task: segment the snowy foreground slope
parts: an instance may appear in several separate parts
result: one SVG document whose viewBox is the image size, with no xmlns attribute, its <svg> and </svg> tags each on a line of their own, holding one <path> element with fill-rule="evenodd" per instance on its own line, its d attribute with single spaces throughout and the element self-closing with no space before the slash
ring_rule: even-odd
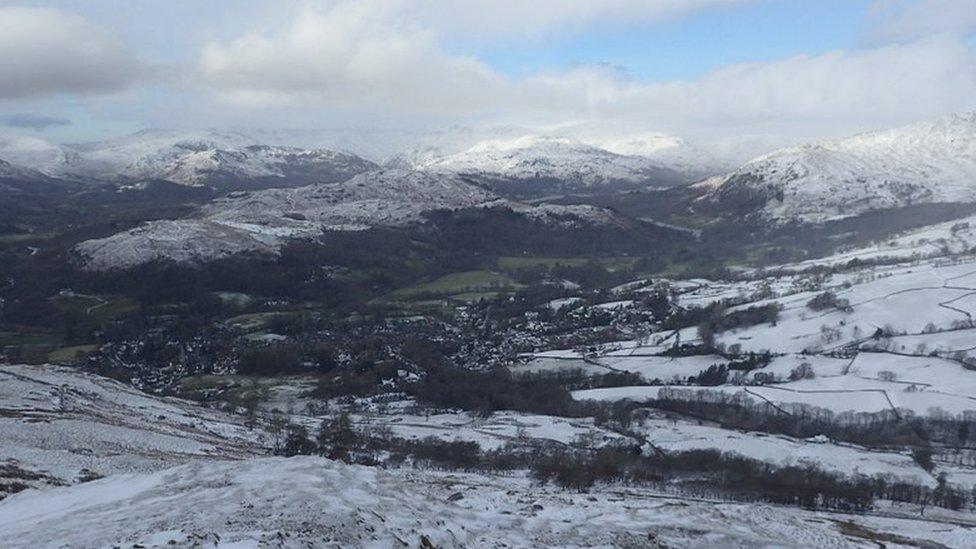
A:
<svg viewBox="0 0 976 549">
<path fill-rule="evenodd" d="M 972 530 L 958 523 L 820 513 L 763 505 L 726 503 L 658 495 L 641 489 L 598 489 L 586 495 L 541 487 L 521 478 L 381 469 L 346 465 L 320 458 L 305 457 L 191 464 L 152 474 L 122 475 L 72 487 L 17 494 L 0 503 L 0 526 L 7 547 L 49 547 L 67 544 L 73 547 L 143 546 L 286 547 L 732 547 L 877 547 L 876 539 L 902 546 L 933 547 L 966 547 L 974 540 Z"/>
<path fill-rule="evenodd" d="M 821 221 L 852 216 L 880 208 L 891 208 L 923 203 L 976 201 L 976 113 L 967 113 L 895 129 L 864 134 L 845 139 L 824 142 L 779 150 L 751 161 L 729 174 L 710 179 L 705 184 L 714 187 L 705 199 L 725 204 L 740 210 L 759 211 L 771 218 L 780 220 Z"/>
<path fill-rule="evenodd" d="M 239 459 L 263 454 L 259 431 L 246 429 L 241 418 L 206 409 L 187 401 L 149 396 L 121 383 L 74 369 L 50 366 L 0 365 L 0 499 L 5 495 L 5 483 L 15 482 L 35 487 L 73 483 L 85 478 L 122 473 L 154 471 L 195 460 Z"/>
</svg>

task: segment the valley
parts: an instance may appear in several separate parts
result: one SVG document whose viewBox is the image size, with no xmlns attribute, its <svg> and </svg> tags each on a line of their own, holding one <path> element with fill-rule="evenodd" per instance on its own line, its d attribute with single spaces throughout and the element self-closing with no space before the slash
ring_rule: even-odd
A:
<svg viewBox="0 0 976 549">
<path fill-rule="evenodd" d="M 927 136 L 924 152 L 931 161 L 954 155 L 971 117 L 957 116 L 887 134 L 781 152 L 695 184 L 680 183 L 635 157 L 639 142 L 608 150 L 566 138 L 510 135 L 442 154 L 405 152 L 385 165 L 360 159 L 340 175 L 294 175 L 308 167 L 290 154 L 340 162 L 334 153 L 283 152 L 270 145 L 204 135 L 192 153 L 184 134 L 139 134 L 130 142 L 93 145 L 58 154 L 6 191 L 0 250 L 0 523 L 22 547 L 49 546 L 70 535 L 80 545 L 450 546 L 513 545 L 709 546 L 966 547 L 976 534 L 976 324 L 976 205 L 963 191 L 918 191 L 938 173 L 957 181 L 976 175 L 962 159 L 943 171 L 912 172 L 887 164 L 892 154 L 875 148 Z M 65 178 L 65 163 L 133 156 L 143 175 L 95 182 Z M 800 194 L 794 173 L 755 167 L 823 147 L 834 155 L 858 155 L 848 174 L 810 160 Z M 209 166 L 239 153 L 289 165 L 261 181 L 221 163 L 219 178 Z M 885 170 L 899 171 L 911 193 L 864 202 L 836 191 L 874 193 L 873 178 L 890 182 Z"/>
</svg>

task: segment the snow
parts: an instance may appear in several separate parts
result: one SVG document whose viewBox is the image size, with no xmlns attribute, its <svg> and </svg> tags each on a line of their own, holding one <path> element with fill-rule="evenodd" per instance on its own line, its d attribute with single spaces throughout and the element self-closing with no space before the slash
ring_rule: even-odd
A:
<svg viewBox="0 0 976 549">
<path fill-rule="evenodd" d="M 654 182 L 666 178 L 675 179 L 676 175 L 643 157 L 620 155 L 570 138 L 547 135 L 525 135 L 513 138 L 490 139 L 478 143 L 466 150 L 443 157 L 434 157 L 418 163 L 415 167 L 442 173 L 449 173 L 521 180 L 532 179 L 553 179 L 589 187 L 621 182 Z"/>
<path fill-rule="evenodd" d="M 645 546 L 649 543 L 685 547 L 748 547 L 767 546 L 868 547 L 867 542 L 853 540 L 841 534 L 835 521 L 869 522 L 879 532 L 898 531 L 921 540 L 933 536 L 952 547 L 962 547 L 973 538 L 966 527 L 943 522 L 935 529 L 922 520 L 819 513 L 767 505 L 716 502 L 664 495 L 640 488 L 597 488 L 590 494 L 579 494 L 534 484 L 524 478 L 381 469 L 344 465 L 321 458 L 299 457 L 191 464 L 156 473 L 112 477 L 76 486 L 17 494 L 0 503 L 0 528 L 10 549 L 59 545 L 68 539 L 76 547 L 102 547 L 122 545 L 253 547 L 272 545 L 290 547 L 382 547 L 419 545 L 424 538 L 436 547 L 576 547 Z"/>
<path fill-rule="evenodd" d="M 435 209 L 468 207 L 494 200 L 490 193 L 456 179 L 432 176 L 428 174 L 395 170 L 380 170 L 361 175 L 339 184 L 329 185 L 319 184 L 289 189 L 275 189 L 246 193 L 236 193 L 205 206 L 199 218 L 152 222 L 106 238 L 83 242 L 76 248 L 87 260 L 87 267 L 99 270 L 128 267 L 161 258 L 168 258 L 177 261 L 200 261 L 248 251 L 275 253 L 288 238 L 308 238 L 316 236 L 326 229 L 345 230 L 376 226 L 399 226 L 419 221 L 423 212 Z"/>
<path fill-rule="evenodd" d="M 976 113 L 965 113 L 900 128 L 858 135 L 847 139 L 824 142 L 779 150 L 751 161 L 733 172 L 709 183 L 714 187 L 706 199 L 719 201 L 743 190 L 758 191 L 769 198 L 762 211 L 771 219 L 816 222 L 857 215 L 870 210 L 933 202 L 976 202 L 976 188 L 971 184 L 976 172 Z"/>
<path fill-rule="evenodd" d="M 101 475 L 129 472 L 153 471 L 194 460 L 237 459 L 263 454 L 259 444 L 262 432 L 245 428 L 242 419 L 203 408 L 193 403 L 177 399 L 152 397 L 120 383 L 73 369 L 51 366 L 0 365 L 0 435 L 3 459 L 12 460 L 24 469 L 45 473 L 64 482 L 73 482 L 85 470 Z"/>
<path fill-rule="evenodd" d="M 594 305 L 593 307 L 599 309 L 608 311 L 612 311 L 632 307 L 636 302 L 633 300 L 619 300 L 617 301 L 607 302 Z"/>
<path fill-rule="evenodd" d="M 782 290 L 779 297 L 743 305 L 739 309 L 774 302 L 784 305 L 776 325 L 764 324 L 720 333 L 717 340 L 727 346 L 738 344 L 745 351 L 769 350 L 775 353 L 794 353 L 806 350 L 828 350 L 869 338 L 880 328 L 889 327 L 897 333 L 921 334 L 930 324 L 939 329 L 949 329 L 967 321 L 976 308 L 976 265 L 969 262 L 950 262 L 932 259 L 918 263 L 869 268 L 831 277 L 820 289 L 812 291 Z M 806 307 L 806 303 L 817 294 L 827 290 L 833 291 L 838 297 L 850 301 L 851 311 L 834 310 L 815 312 Z M 826 342 L 821 331 L 824 326 L 838 331 L 838 338 Z M 682 295 L 682 303 L 694 302 L 692 296 Z"/>
<path fill-rule="evenodd" d="M 562 446 L 575 446 L 586 440 L 586 447 L 601 447 L 630 440 L 625 436 L 595 426 L 590 418 L 575 419 L 513 412 L 498 412 L 487 418 L 480 418 L 467 413 L 436 413 L 428 416 L 397 412 L 396 414 L 354 414 L 353 418 L 356 425 L 367 432 L 378 427 L 389 428 L 396 437 L 415 440 L 431 437 L 445 441 L 475 442 L 484 450 L 496 450 L 507 444 L 519 446 L 538 446 L 552 443 Z"/>
<path fill-rule="evenodd" d="M 194 186 L 219 182 L 223 179 L 294 178 L 312 178 L 322 181 L 340 181 L 373 168 L 375 164 L 351 154 L 327 150 L 263 144 L 255 137 L 241 132 L 208 130 L 144 130 L 134 134 L 104 141 L 73 145 L 57 145 L 32 137 L 0 137 L 0 157 L 19 165 L 34 168 L 49 176 L 71 179 L 75 178 L 125 182 L 156 179 Z"/>
<path fill-rule="evenodd" d="M 744 432 L 690 423 L 661 420 L 649 420 L 637 428 L 654 447 L 669 452 L 682 452 L 692 450 L 713 449 L 781 466 L 814 466 L 823 470 L 850 476 L 875 477 L 879 476 L 892 477 L 901 481 L 935 488 L 935 477 L 923 469 L 907 454 L 873 451 L 852 445 L 836 444 L 826 440 L 814 442 L 783 436 L 752 432 Z"/>
<path fill-rule="evenodd" d="M 236 192 L 207 204 L 196 217 L 149 222 L 138 227 L 109 237 L 82 242 L 75 248 L 86 260 L 86 267 L 95 270 L 125 268 L 159 259 L 193 263 L 245 252 L 276 254 L 288 239 L 318 237 L 325 231 L 357 231 L 379 226 L 399 227 L 422 222 L 424 213 L 434 210 L 476 207 L 491 208 L 506 208 L 518 214 L 559 225 L 595 224 L 620 224 L 620 218 L 609 211 L 589 206 L 531 206 L 507 201 L 458 177 L 398 169 L 383 169 L 368 172 L 337 184 L 317 184 L 295 188 L 276 188 L 253 192 Z"/>
<path fill-rule="evenodd" d="M 691 376 L 696 376 L 713 365 L 727 364 L 728 360 L 718 355 L 699 355 L 686 357 L 646 356 L 607 356 L 601 357 L 595 361 L 604 365 L 609 369 L 640 374 L 647 381 L 659 380 L 668 381 L 677 378 L 684 380 Z"/>
<path fill-rule="evenodd" d="M 570 308 L 583 300 L 579 297 L 567 297 L 565 298 L 559 298 L 552 300 L 547 304 L 551 310 L 558 311 L 564 308 Z"/>
</svg>

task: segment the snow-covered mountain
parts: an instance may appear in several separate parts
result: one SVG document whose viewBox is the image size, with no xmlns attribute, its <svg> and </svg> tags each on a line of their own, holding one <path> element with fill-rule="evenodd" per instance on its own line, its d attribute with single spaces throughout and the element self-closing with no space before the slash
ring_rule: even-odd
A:
<svg viewBox="0 0 976 549">
<path fill-rule="evenodd" d="M 715 174 L 731 167 L 726 161 L 679 137 L 660 133 L 638 133 L 629 135 L 599 138 L 594 138 L 591 142 L 605 150 L 620 155 L 643 158 L 657 165 L 671 170 L 679 174 L 688 181 L 695 181 Z"/>
<path fill-rule="evenodd" d="M 374 168 L 375 164 L 352 154 L 332 150 L 262 144 L 245 133 L 208 130 L 203 131 L 146 130 L 131 135 L 100 142 L 69 145 L 55 145 L 36 138 L 10 137 L 0 138 L 0 158 L 6 158 L 13 164 L 34 169 L 54 178 L 127 182 L 157 179 L 190 186 L 208 185 L 249 187 L 259 182 L 292 186 L 311 183 L 340 181 Z"/>
<path fill-rule="evenodd" d="M 286 179 L 292 184 L 340 181 L 376 167 L 372 163 L 350 154 L 327 150 L 257 144 L 253 137 L 238 132 L 204 131 L 191 132 L 160 130 L 147 130 L 124 138 L 103 142 L 76 146 L 84 155 L 93 172 L 110 178 L 113 174 L 129 179 L 163 179 L 182 184 L 194 185 L 227 183 L 240 180 L 273 178 Z"/>
<path fill-rule="evenodd" d="M 6 135 L 0 137 L 0 157 L 15 165 L 36 170 L 50 177 L 61 177 L 81 168 L 84 163 L 80 153 L 68 147 L 54 144 L 36 137 Z"/>
<path fill-rule="evenodd" d="M 494 179 L 521 181 L 545 180 L 559 182 L 570 186 L 591 187 L 620 183 L 632 183 L 666 185 L 680 181 L 681 176 L 642 157 L 618 154 L 569 138 L 544 135 L 528 135 L 509 139 L 492 139 L 481 142 L 461 152 L 443 157 L 417 157 L 417 168 L 440 172 Z"/>
<path fill-rule="evenodd" d="M 0 158 L 0 192 L 7 194 L 36 193 L 41 193 L 64 187 L 64 182 L 51 179 L 39 171 L 10 163 Z"/>
<path fill-rule="evenodd" d="M 297 188 L 277 188 L 254 192 L 239 192 L 210 203 L 194 218 L 157 221 L 106 238 L 86 241 L 78 245 L 77 249 L 91 269 L 124 268 L 158 259 L 169 259 L 182 262 L 198 262 L 245 252 L 276 253 L 288 239 L 312 238 L 326 231 L 357 231 L 379 226 L 398 227 L 422 221 L 424 212 L 443 209 L 457 209 L 478 206 L 507 208 L 530 218 L 564 224 L 567 217 L 589 224 L 620 223 L 617 216 L 599 208 L 584 206 L 530 206 L 509 202 L 456 176 L 396 169 L 382 169 L 365 173 L 338 184 L 318 184 Z"/>
<path fill-rule="evenodd" d="M 150 180 L 165 180 L 184 185 L 208 185 L 247 188 L 262 186 L 293 186 L 324 181 L 338 182 L 377 166 L 367 158 L 374 158 L 390 167 L 470 175 L 514 181 L 557 181 L 568 187 L 588 187 L 613 183 L 666 185 L 697 180 L 729 168 L 702 149 L 676 137 L 655 133 L 588 133 L 580 128 L 557 128 L 534 130 L 517 125 L 474 127 L 457 126 L 430 132 L 379 134 L 349 130 L 186 130 L 152 129 L 102 141 L 60 145 L 32 136 L 0 136 L 0 157 L 14 165 L 34 169 L 52 178 L 129 183 Z"/>
<path fill-rule="evenodd" d="M 737 213 L 760 212 L 771 220 L 817 222 L 853 216 L 872 210 L 924 203 L 949 202 L 976 202 L 976 113 L 967 113 L 895 129 L 862 134 L 849 138 L 783 149 L 753 160 L 731 173 L 705 181 L 702 186 L 713 187 L 704 199 L 724 204 Z"/>
<path fill-rule="evenodd" d="M 38 171 L 18 166 L 4 160 L 0 159 L 0 179 L 28 179 L 43 178 L 44 176 Z"/>
</svg>

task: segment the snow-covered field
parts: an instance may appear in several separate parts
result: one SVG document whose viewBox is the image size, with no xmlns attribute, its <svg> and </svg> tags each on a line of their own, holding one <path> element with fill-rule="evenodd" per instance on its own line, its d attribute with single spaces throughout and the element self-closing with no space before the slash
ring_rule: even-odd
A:
<svg viewBox="0 0 976 549">
<path fill-rule="evenodd" d="M 468 413 L 441 413 L 429 415 L 412 415 L 408 413 L 382 414 L 355 414 L 352 418 L 356 427 L 367 433 L 378 427 L 389 429 L 394 436 L 410 440 L 417 440 L 431 437 L 445 441 L 456 441 L 475 442 L 484 450 L 495 450 L 507 444 L 519 446 L 536 446 L 541 445 L 601 447 L 611 444 L 634 444 L 633 440 L 615 432 L 595 426 L 590 418 L 579 419 L 509 412 L 498 412 L 485 419 Z"/>
<path fill-rule="evenodd" d="M 150 474 L 121 475 L 71 487 L 18 494 L 0 503 L 0 531 L 4 532 L 4 545 L 11 548 L 60 547 L 67 539 L 72 547 L 140 546 L 291 547 L 649 547 L 877 547 L 882 540 L 902 546 L 969 547 L 976 537 L 966 517 L 947 516 L 936 523 L 913 519 L 822 513 L 766 505 L 727 503 L 664 495 L 643 489 L 597 488 L 587 495 L 537 485 L 524 478 L 382 469 L 345 465 L 318 457 L 190 464 Z M 938 510 L 928 516 L 940 520 Z"/>
<path fill-rule="evenodd" d="M 935 479 L 933 474 L 926 472 L 905 453 L 871 451 L 857 446 L 835 443 L 825 439 L 806 440 L 771 434 L 739 431 L 682 421 L 661 419 L 650 419 L 641 423 L 636 429 L 656 448 L 670 452 L 679 452 L 691 450 L 714 449 L 781 466 L 798 466 L 813 465 L 821 469 L 849 476 L 888 477 L 924 486 L 935 487 Z"/>
</svg>

